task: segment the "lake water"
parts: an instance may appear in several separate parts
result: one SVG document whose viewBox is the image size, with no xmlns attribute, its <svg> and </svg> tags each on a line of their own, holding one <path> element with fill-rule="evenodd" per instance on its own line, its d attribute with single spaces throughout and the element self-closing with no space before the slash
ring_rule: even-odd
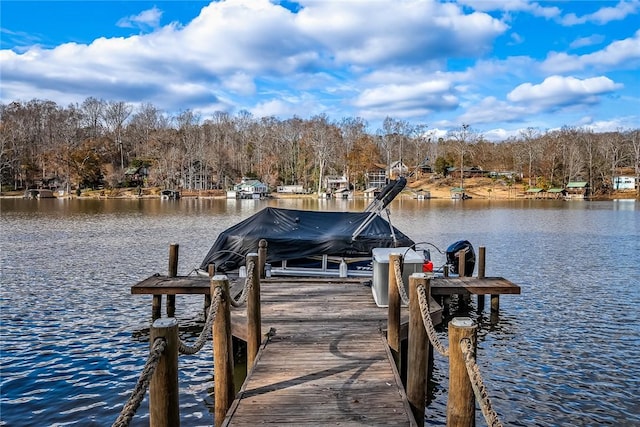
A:
<svg viewBox="0 0 640 427">
<path fill-rule="evenodd" d="M 199 265 L 219 232 L 268 205 L 301 209 L 363 210 L 365 201 L 295 199 L 263 201 L 243 200 L 40 200 L 4 199 L 0 201 L 1 299 L 0 322 L 0 426 L 111 426 L 129 396 L 147 357 L 151 296 L 130 295 L 130 286 L 154 273 L 166 274 L 169 243 L 180 243 L 179 274 L 186 274 Z M 487 248 L 487 276 L 502 276 L 522 286 L 522 294 L 501 297 L 499 319 L 491 319 L 488 310 L 468 314 L 479 324 L 478 361 L 495 409 L 506 426 L 640 425 L 640 203 L 632 201 L 607 202 L 398 200 L 391 205 L 391 222 L 417 242 L 428 242 L 444 250 L 451 243 L 462 238 Z M 180 356 L 181 420 L 183 426 L 212 426 L 212 352 L 210 343 L 195 356 Z M 447 361 L 435 354 L 433 394 L 427 408 L 427 425 L 445 425 L 447 386 Z M 202 327 L 202 297 L 177 296 L 177 312 L 182 338 L 192 343 Z M 131 425 L 148 425 L 148 407 L 146 398 Z M 432 250 L 436 262 L 444 257 Z M 485 424 L 478 411 L 478 425 Z"/>
</svg>

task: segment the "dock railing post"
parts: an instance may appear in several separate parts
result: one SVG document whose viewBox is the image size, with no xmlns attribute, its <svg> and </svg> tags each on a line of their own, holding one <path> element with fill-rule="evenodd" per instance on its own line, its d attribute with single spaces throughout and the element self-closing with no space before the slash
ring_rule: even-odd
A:
<svg viewBox="0 0 640 427">
<path fill-rule="evenodd" d="M 176 243 L 170 244 L 169 252 L 169 256 L 168 277 L 176 277 L 178 272 L 179 245 Z M 166 300 L 166 307 L 167 317 L 175 317 L 175 311 L 176 307 L 175 305 L 176 295 L 167 295 Z"/>
<path fill-rule="evenodd" d="M 215 296 L 215 288 L 221 287 L 223 292 L 217 314 L 212 327 L 213 341 L 214 375 L 214 407 L 215 427 L 221 426 L 224 421 L 226 414 L 234 399 L 235 389 L 233 375 L 233 356 L 230 315 L 229 290 L 229 283 L 226 275 L 215 275 L 211 280 L 211 294 Z"/>
<path fill-rule="evenodd" d="M 204 318 L 206 322 L 208 315 L 208 314 L 211 304 L 211 299 L 212 295 L 210 294 L 205 294 L 204 299 Z M 208 275 L 210 279 L 215 275 L 215 264 L 211 262 L 208 266 Z"/>
<path fill-rule="evenodd" d="M 486 249 L 483 245 L 479 247 L 478 264 L 478 278 L 485 278 L 485 269 Z M 485 295 L 477 295 L 477 309 L 480 313 L 484 309 L 485 301 Z"/>
<path fill-rule="evenodd" d="M 265 239 L 261 239 L 259 242 L 258 255 L 259 275 L 260 279 L 265 278 L 265 267 L 267 256 L 267 248 L 268 244 Z"/>
<path fill-rule="evenodd" d="M 388 312 L 387 341 L 389 346 L 396 361 L 396 365 L 400 368 L 401 361 L 400 346 L 401 305 L 401 299 L 398 287 L 404 285 L 397 283 L 394 265 L 398 261 L 402 266 L 402 255 L 398 253 L 393 253 L 389 255 L 388 293 Z"/>
<path fill-rule="evenodd" d="M 178 329 L 178 324 L 175 318 L 160 318 L 153 322 L 150 333 L 150 345 L 152 346 L 157 338 L 164 338 L 167 344 L 149 384 L 149 425 L 156 427 L 171 427 L 180 425 L 179 406 L 178 363 L 178 350 L 179 346 Z"/>
<path fill-rule="evenodd" d="M 463 249 L 458 252 L 458 270 L 460 278 L 465 277 L 467 273 L 466 270 L 466 259 L 465 255 L 466 251 Z M 458 303 L 460 308 L 464 308 L 468 306 L 470 301 L 470 294 L 459 294 L 458 297 Z M 473 272 L 468 272 L 471 274 Z"/>
<path fill-rule="evenodd" d="M 423 425 L 425 412 L 427 384 L 428 382 L 428 359 L 430 344 L 423 322 L 417 290 L 419 286 L 425 286 L 427 295 L 427 301 L 430 301 L 430 280 L 424 273 L 413 273 L 409 279 L 409 311 L 408 342 L 407 373 L 407 396 L 415 419 L 419 425 Z"/>
<path fill-rule="evenodd" d="M 451 320 L 448 327 L 449 343 L 449 392 L 447 404 L 447 414 L 446 425 L 449 427 L 471 427 L 475 426 L 475 397 L 470 379 L 465 364 L 460 341 L 465 338 L 470 339 L 473 345 L 473 350 L 475 355 L 476 341 L 476 333 L 477 327 L 471 319 L 466 317 L 458 317 Z"/>
<path fill-rule="evenodd" d="M 249 265 L 253 260 L 253 269 L 251 289 L 248 295 L 247 302 L 247 369 L 250 370 L 253 365 L 261 344 L 262 339 L 261 334 L 261 315 L 260 292 L 260 279 L 259 275 L 260 269 L 258 260 L 259 256 L 257 253 L 249 253 L 246 259 L 246 265 Z"/>
</svg>

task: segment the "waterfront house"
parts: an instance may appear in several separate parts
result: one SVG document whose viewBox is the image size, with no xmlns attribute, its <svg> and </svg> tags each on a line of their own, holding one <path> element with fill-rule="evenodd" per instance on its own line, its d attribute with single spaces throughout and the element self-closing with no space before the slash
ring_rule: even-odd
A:
<svg viewBox="0 0 640 427">
<path fill-rule="evenodd" d="M 615 176 L 613 180 L 613 190 L 634 190 L 636 187 L 636 178 L 633 176 L 624 176 Z"/>
<path fill-rule="evenodd" d="M 233 193 L 236 198 L 249 198 L 258 199 L 262 197 L 266 197 L 268 194 L 268 186 L 260 181 L 255 179 L 243 178 L 239 184 L 234 185 Z"/>
<path fill-rule="evenodd" d="M 383 188 L 387 183 L 387 173 L 386 166 L 381 164 L 376 164 L 373 168 L 367 171 L 365 176 L 366 184 L 367 189 L 372 189 L 372 191 Z"/>
<path fill-rule="evenodd" d="M 561 199 L 565 197 L 566 195 L 566 190 L 563 188 L 551 188 L 547 190 L 547 194 L 548 198 L 553 199 Z"/>
<path fill-rule="evenodd" d="M 545 191 L 541 188 L 537 188 L 533 187 L 526 190 L 526 197 L 529 198 L 538 199 L 543 198 Z"/>
<path fill-rule="evenodd" d="M 574 181 L 568 183 L 566 187 L 566 198 L 571 199 L 586 199 L 590 196 L 589 187 L 589 183 L 584 181 Z"/>
</svg>

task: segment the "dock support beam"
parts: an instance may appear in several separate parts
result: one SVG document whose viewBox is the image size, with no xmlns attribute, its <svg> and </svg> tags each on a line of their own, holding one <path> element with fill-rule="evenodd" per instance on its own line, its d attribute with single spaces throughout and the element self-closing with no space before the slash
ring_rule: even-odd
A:
<svg viewBox="0 0 640 427">
<path fill-rule="evenodd" d="M 259 255 L 256 253 L 247 254 L 246 263 L 248 266 L 253 260 L 253 269 L 251 289 L 248 295 L 247 302 L 247 369 L 250 370 L 253 366 L 256 357 L 259 350 L 262 339 L 261 334 L 261 314 L 260 291 L 260 278 Z"/>
<path fill-rule="evenodd" d="M 475 397 L 462 352 L 460 341 L 465 338 L 470 339 L 473 344 L 473 351 L 475 355 L 476 341 L 476 333 L 477 327 L 471 319 L 466 317 L 456 317 L 449 322 L 448 335 L 449 333 L 449 393 L 447 405 L 447 414 L 446 425 L 449 427 L 471 427 L 475 426 Z"/>
<path fill-rule="evenodd" d="M 214 338 L 213 347 L 214 369 L 214 407 L 215 427 L 221 426 L 224 421 L 226 414 L 234 399 L 235 389 L 233 375 L 233 354 L 231 328 L 229 295 L 229 283 L 226 275 L 215 275 L 211 281 L 211 294 L 214 295 L 216 287 L 222 287 L 223 293 L 217 314 L 212 327 L 212 333 Z"/>
<path fill-rule="evenodd" d="M 430 280 L 424 273 L 413 273 L 409 279 L 409 321 L 408 340 L 407 383 L 407 396 L 415 419 L 419 425 L 423 425 L 424 421 L 428 378 L 429 350 L 431 346 L 423 323 L 417 290 L 418 286 L 425 286 L 427 293 L 427 302 L 430 298 Z"/>
<path fill-rule="evenodd" d="M 178 349 L 179 345 L 178 330 L 178 324 L 175 318 L 162 318 L 154 321 L 150 333 L 150 345 L 152 346 L 157 338 L 164 338 L 167 344 L 149 384 L 149 425 L 156 427 L 180 426 L 178 372 Z"/>
</svg>

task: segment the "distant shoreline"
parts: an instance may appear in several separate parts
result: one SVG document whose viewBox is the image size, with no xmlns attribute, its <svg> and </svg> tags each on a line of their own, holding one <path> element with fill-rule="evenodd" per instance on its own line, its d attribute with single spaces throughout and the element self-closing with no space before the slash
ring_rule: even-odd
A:
<svg viewBox="0 0 640 427">
<path fill-rule="evenodd" d="M 139 196 L 136 189 L 118 189 L 117 191 L 109 190 L 99 190 L 85 191 L 79 197 L 75 194 L 55 195 L 57 199 L 102 200 L 131 199 L 161 199 L 160 193 L 146 188 Z M 482 186 L 469 188 L 466 192 L 473 200 L 555 200 L 549 197 L 543 197 L 533 198 L 520 189 L 505 190 Z M 415 189 L 406 189 L 397 197 L 404 199 L 416 199 L 420 189 L 426 200 L 451 200 L 450 187 L 445 188 Z M 186 190 L 181 192 L 181 198 L 188 199 L 212 199 L 227 200 L 226 193 L 220 190 L 214 191 L 192 191 Z M 588 200 L 595 200 L 640 199 L 635 190 L 629 190 L 623 191 L 619 190 L 608 195 L 592 197 Z M 317 192 L 305 194 L 293 194 L 271 193 L 269 197 L 275 199 L 290 199 L 317 198 Z M 11 191 L 9 192 L 0 192 L 0 199 L 23 198 L 24 191 Z M 369 200 L 362 191 L 356 191 L 353 198 Z"/>
</svg>

